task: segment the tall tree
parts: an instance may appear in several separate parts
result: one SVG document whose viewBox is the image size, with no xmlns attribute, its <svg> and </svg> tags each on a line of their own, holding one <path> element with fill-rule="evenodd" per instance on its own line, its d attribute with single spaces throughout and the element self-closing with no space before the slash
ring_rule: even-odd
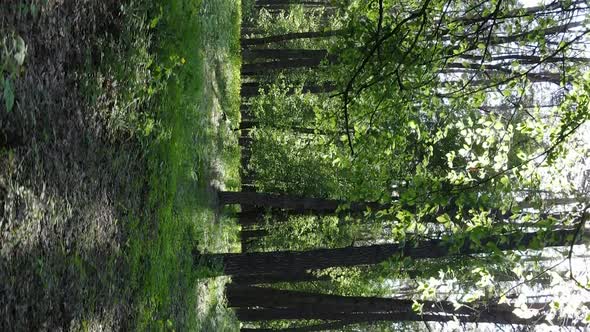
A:
<svg viewBox="0 0 590 332">
<path fill-rule="evenodd" d="M 463 238 L 459 241 L 447 241 L 436 239 L 414 243 L 373 245 L 369 246 L 331 249 L 321 249 L 299 252 L 293 251 L 248 253 L 238 254 L 213 254 L 203 255 L 197 254 L 196 259 L 214 262 L 221 262 L 224 274 L 233 276 L 293 273 L 301 273 L 311 269 L 320 269 L 339 266 L 351 266 L 377 264 L 396 256 L 416 259 L 444 257 L 450 255 L 467 255 L 484 253 L 496 250 L 514 250 L 568 245 L 576 232 L 572 230 L 558 230 L 553 232 L 504 234 L 500 235 L 485 235 L 481 234 L 473 238 L 469 237 Z"/>
<path fill-rule="evenodd" d="M 298 197 L 290 195 L 286 195 L 252 192 L 219 192 L 219 204 L 233 204 L 250 205 L 268 208 L 279 208 L 303 213 L 310 212 L 308 213 L 324 214 L 335 213 L 340 207 L 343 211 L 358 212 L 362 212 L 369 209 L 376 210 L 382 210 L 391 206 L 375 202 L 348 202 L 340 200 L 304 197 Z"/>
</svg>

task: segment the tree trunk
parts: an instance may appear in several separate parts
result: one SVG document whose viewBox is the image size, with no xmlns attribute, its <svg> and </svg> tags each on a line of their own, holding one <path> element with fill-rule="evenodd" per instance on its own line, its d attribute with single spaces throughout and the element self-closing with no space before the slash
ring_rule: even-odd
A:
<svg viewBox="0 0 590 332">
<path fill-rule="evenodd" d="M 229 307 L 240 308 L 252 307 L 261 308 L 297 308 L 307 311 L 317 311 L 339 313 L 348 313 L 371 312 L 375 313 L 394 312 L 407 312 L 412 311 L 413 300 L 407 299 L 351 296 L 346 296 L 296 291 L 260 287 L 237 285 L 239 286 L 229 285 L 226 293 Z M 453 303 L 448 301 L 420 301 L 423 306 L 423 311 L 430 313 L 443 313 L 479 315 L 483 313 L 511 313 L 515 308 L 507 304 L 475 303 L 456 309 Z M 528 305 L 529 308 L 540 309 L 545 307 L 546 303 L 534 303 Z"/>
<path fill-rule="evenodd" d="M 236 213 L 235 216 L 238 220 L 238 222 L 242 227 L 242 229 L 253 226 L 259 223 L 262 219 L 265 212 L 264 208 L 254 207 L 252 209 L 246 210 L 242 209 L 242 211 Z"/>
<path fill-rule="evenodd" d="M 241 43 L 242 47 L 252 45 L 260 45 L 288 41 L 298 39 L 319 38 L 323 38 L 341 35 L 345 34 L 345 30 L 331 30 L 329 31 L 320 31 L 300 32 L 283 34 L 257 38 L 242 39 Z"/>
<path fill-rule="evenodd" d="M 330 1 L 322 0 L 267 0 L 255 0 L 255 6 L 265 6 L 288 5 L 295 5 L 316 6 L 325 6 L 330 5 Z"/>
<path fill-rule="evenodd" d="M 241 121 L 238 130 L 245 130 L 257 128 L 270 128 L 281 131 L 291 131 L 295 133 L 312 135 L 316 134 L 321 135 L 334 135 L 340 132 L 333 131 L 306 127 L 294 126 L 296 125 L 291 126 L 287 125 L 287 126 L 277 125 L 273 123 L 268 123 L 256 121 Z"/>
<path fill-rule="evenodd" d="M 259 229 L 257 230 L 242 230 L 241 233 L 241 237 L 242 241 L 247 241 L 253 238 L 258 238 L 263 237 L 268 235 L 269 233 L 267 230 L 263 229 Z"/>
<path fill-rule="evenodd" d="M 407 299 L 344 296 L 254 287 L 230 287 L 227 292 L 229 307 L 234 307 L 239 318 L 246 321 L 256 321 L 286 319 L 306 319 L 341 320 L 350 323 L 362 321 L 387 320 L 414 320 L 416 316 L 429 317 L 435 321 L 440 317 L 451 319 L 455 317 L 464 322 L 490 322 L 508 324 L 526 324 L 536 321 L 543 316 L 538 316 L 533 320 L 524 320 L 513 314 L 515 307 L 505 304 L 499 304 L 475 303 L 455 309 L 453 303 L 446 301 L 422 301 L 424 315 L 417 315 L 412 308 L 414 301 Z M 533 309 L 542 309 L 546 307 L 547 303 L 532 303 L 527 306 Z"/>
<path fill-rule="evenodd" d="M 269 234 L 269 231 L 265 229 L 256 229 L 254 230 L 242 229 L 240 233 L 240 241 L 242 250 L 241 251 L 242 253 L 250 251 L 251 246 L 252 242 Z"/>
<path fill-rule="evenodd" d="M 306 251 L 284 251 L 235 254 L 236 253 L 197 255 L 196 258 L 222 263 L 224 267 L 224 274 L 233 276 L 244 275 L 301 273 L 311 269 L 322 269 L 332 267 L 339 267 L 378 264 L 396 255 L 415 259 L 436 258 L 454 255 L 478 254 L 492 251 L 486 246 L 494 244 L 498 250 L 519 250 L 543 245 L 547 247 L 567 245 L 574 234 L 574 230 L 558 230 L 550 233 L 530 233 L 484 236 L 479 239 L 479 245 L 468 238 L 464 240 L 462 245 L 455 244 L 453 251 L 453 243 L 446 242 L 438 239 L 420 242 L 415 245 L 408 243 L 404 245 L 396 244 L 388 244 L 330 249 L 321 249 Z"/>
<path fill-rule="evenodd" d="M 234 310 L 239 320 L 244 321 L 297 320 L 315 319 L 324 320 L 338 320 L 347 321 L 350 323 L 386 321 L 398 322 L 409 321 L 444 322 L 453 321 L 455 318 L 464 323 L 486 323 L 509 324 L 531 325 L 542 321 L 542 317 L 536 316 L 529 319 L 523 319 L 511 313 L 492 313 L 477 315 L 455 315 L 428 313 L 420 315 L 411 311 L 407 312 L 379 313 L 336 313 L 328 311 L 305 311 L 290 308 L 250 309 L 239 308 Z"/>
<path fill-rule="evenodd" d="M 229 192 L 223 191 L 219 193 L 219 203 L 223 205 L 228 204 L 233 204 L 250 205 L 267 208 L 274 208 L 290 210 L 299 213 L 322 214 L 332 214 L 336 212 L 340 206 L 349 206 L 341 210 L 348 212 L 362 212 L 369 209 L 374 211 L 386 209 L 391 205 L 382 204 L 375 202 L 348 202 L 340 200 L 318 198 L 302 197 L 287 195 L 264 193 L 240 192 Z"/>
<path fill-rule="evenodd" d="M 327 50 L 319 49 L 321 50 L 307 49 L 247 49 L 242 52 L 242 59 L 245 61 L 253 61 L 257 59 L 279 59 L 283 60 L 290 59 L 306 59 L 325 58 L 328 54 Z"/>
<path fill-rule="evenodd" d="M 300 273 L 278 274 L 254 275 L 240 276 L 232 277 L 232 283 L 239 285 L 274 284 L 272 283 L 289 282 L 310 282 L 329 281 L 331 277 L 327 276 L 317 276 L 311 273 L 307 272 L 302 272 Z"/>
<path fill-rule="evenodd" d="M 590 58 L 586 57 L 569 57 L 555 56 L 544 58 L 538 56 L 534 56 L 518 54 L 506 54 L 504 55 L 492 56 L 488 61 L 497 62 L 501 61 L 508 62 L 517 61 L 521 64 L 529 64 L 552 63 L 560 63 L 564 61 L 574 63 L 590 63 Z M 465 59 L 482 62 L 483 55 L 463 54 L 458 57 Z"/>
<path fill-rule="evenodd" d="M 487 46 L 496 46 L 504 44 L 512 43 L 516 43 L 520 41 L 525 41 L 528 37 L 541 35 L 548 36 L 569 31 L 573 28 L 583 26 L 583 22 L 571 22 L 569 23 L 543 29 L 535 29 L 516 34 L 509 35 L 505 36 L 492 36 L 490 41 Z M 460 49 L 459 47 L 450 47 L 445 50 L 446 55 L 454 55 L 454 52 Z M 478 43 L 473 41 L 471 46 L 462 52 L 474 50 L 478 48 Z M 469 41 L 469 37 L 464 37 Z M 460 45 L 457 41 L 455 45 Z"/>
<path fill-rule="evenodd" d="M 254 76 L 278 70 L 283 70 L 305 68 L 313 69 L 319 66 L 324 59 L 331 63 L 335 62 L 338 58 L 335 56 L 330 56 L 326 57 L 307 58 L 299 59 L 293 59 L 255 63 L 250 63 L 242 65 L 241 75 L 246 76 Z"/>
<path fill-rule="evenodd" d="M 250 162 L 252 153 L 252 147 L 253 139 L 249 135 L 249 129 L 245 129 L 241 131 L 241 135 L 238 139 L 241 154 L 240 157 L 240 175 L 242 187 L 242 192 L 251 192 L 255 191 L 254 184 L 254 175 L 252 171 L 249 167 Z"/>
<path fill-rule="evenodd" d="M 336 90 L 336 86 L 332 84 L 327 83 L 322 85 L 312 84 L 307 84 L 302 86 L 301 93 L 327 93 L 332 92 Z M 257 82 L 250 82 L 246 83 L 243 83 L 241 87 L 241 97 L 246 98 L 258 96 L 261 84 Z M 295 94 L 295 91 L 299 93 L 299 89 L 295 88 L 290 88 L 286 91 L 286 95 L 291 95 Z"/>
<path fill-rule="evenodd" d="M 242 328 L 239 332 L 302 332 L 325 331 L 339 331 L 344 327 L 348 325 L 361 322 L 360 321 L 348 320 L 340 320 L 342 321 L 337 321 L 310 325 L 277 329 L 273 329 L 259 328 L 260 329 L 252 328 Z"/>
<path fill-rule="evenodd" d="M 482 65 L 474 63 L 448 63 L 445 68 L 450 68 L 450 70 L 442 70 L 446 73 L 467 73 L 472 75 L 476 73 L 481 74 L 485 73 L 488 75 L 502 74 L 508 77 L 517 77 L 524 76 L 532 82 L 547 82 L 556 84 L 560 83 L 562 77 L 560 73 L 543 72 L 533 73 L 525 73 L 524 75 L 519 72 L 515 72 L 504 65 L 492 65 L 488 64 Z"/>
</svg>

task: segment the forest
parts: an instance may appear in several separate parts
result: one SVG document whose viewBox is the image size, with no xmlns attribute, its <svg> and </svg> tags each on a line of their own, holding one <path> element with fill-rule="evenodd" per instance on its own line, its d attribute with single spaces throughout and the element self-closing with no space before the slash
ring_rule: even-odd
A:
<svg viewBox="0 0 590 332">
<path fill-rule="evenodd" d="M 585 0 L 156 0 L 94 1 L 20 0 L 0 5 L 0 331 L 109 331 L 113 330 L 200 331 L 585 331 L 590 323 L 590 198 L 590 3 Z"/>
</svg>

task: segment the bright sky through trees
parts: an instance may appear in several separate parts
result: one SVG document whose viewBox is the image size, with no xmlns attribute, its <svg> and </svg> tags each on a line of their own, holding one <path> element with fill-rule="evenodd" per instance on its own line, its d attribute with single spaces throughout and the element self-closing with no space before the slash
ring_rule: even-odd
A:
<svg viewBox="0 0 590 332">
<path fill-rule="evenodd" d="M 516 324 L 551 321 L 556 325 L 578 324 L 587 317 L 587 244 L 585 172 L 588 168 L 587 99 L 588 90 L 587 5 L 582 1 L 536 3 L 511 1 L 468 2 L 371 0 L 367 1 L 255 2 L 242 30 L 244 55 L 241 139 L 243 182 L 242 199 L 221 200 L 228 204 L 241 203 L 242 246 L 246 254 L 208 257 L 225 261 L 228 274 L 270 287 L 281 279 L 287 289 L 324 293 L 391 297 L 415 300 L 412 311 L 436 321 L 473 319 L 455 311 L 428 317 L 434 309 L 421 306 L 420 301 L 453 301 L 459 307 L 482 302 L 511 306 L 511 312 L 502 318 Z M 296 299 L 280 312 L 271 310 L 272 304 L 260 302 L 257 311 L 236 300 L 237 314 L 245 321 L 267 317 L 262 327 L 298 326 L 280 320 L 295 316 Z M 384 314 L 375 308 L 363 307 L 363 315 Z M 572 231 L 561 241 L 545 235 Z M 239 290 L 244 294 L 268 291 L 252 288 Z M 249 268 L 260 263 L 261 276 Z M 391 318 L 390 329 L 402 324 Z M 323 312 L 323 321 L 337 314 Z M 309 295 L 287 293 L 283 296 L 305 297 Z M 490 330 L 500 326 L 487 323 Z M 293 276 L 280 275 L 288 270 Z"/>
</svg>

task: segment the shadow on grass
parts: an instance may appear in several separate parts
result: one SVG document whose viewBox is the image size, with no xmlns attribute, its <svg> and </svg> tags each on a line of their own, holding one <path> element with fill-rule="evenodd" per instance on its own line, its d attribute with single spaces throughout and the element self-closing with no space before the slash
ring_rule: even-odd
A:
<svg viewBox="0 0 590 332">
<path fill-rule="evenodd" d="M 211 252 L 228 251 L 228 244 L 235 240 L 236 227 L 226 218 L 216 216 L 215 191 L 225 185 L 237 186 L 237 157 L 230 126 L 221 113 L 237 123 L 239 59 L 236 52 L 239 15 L 236 2 L 182 0 L 162 2 L 166 10 L 160 11 L 156 2 L 146 0 L 73 2 L 34 0 L 3 7 L 0 11 L 0 32 L 10 30 L 23 37 L 29 51 L 22 73 L 14 78 L 16 102 L 10 113 L 0 107 L 0 296 L 0 330 L 102 330 L 155 329 L 200 330 L 234 324 L 223 304 L 223 279 L 203 280 L 208 272 L 191 261 L 194 249 Z"/>
<path fill-rule="evenodd" d="M 115 109 L 121 84 L 112 79 L 117 75 L 95 75 L 95 67 L 102 62 L 107 43 L 120 38 L 125 8 L 117 1 L 62 2 L 64 1 L 33 1 L 3 3 L 0 7 L 0 34 L 10 31 L 22 37 L 28 48 L 23 71 L 12 77 L 15 89 L 15 107 L 9 112 L 3 108 L 5 100 L 0 100 L 0 132 L 4 143 L 0 149 L 0 330 L 7 331 L 102 329 L 117 330 L 133 326 L 132 291 L 128 286 L 129 272 L 124 254 L 128 237 L 128 225 L 132 215 L 142 210 L 148 190 L 145 174 L 145 152 L 140 141 L 122 130 L 113 130 L 105 110 Z M 91 73 L 102 95 L 91 101 L 83 86 Z M 0 75 L 7 77 L 11 74 L 3 70 Z"/>
</svg>

